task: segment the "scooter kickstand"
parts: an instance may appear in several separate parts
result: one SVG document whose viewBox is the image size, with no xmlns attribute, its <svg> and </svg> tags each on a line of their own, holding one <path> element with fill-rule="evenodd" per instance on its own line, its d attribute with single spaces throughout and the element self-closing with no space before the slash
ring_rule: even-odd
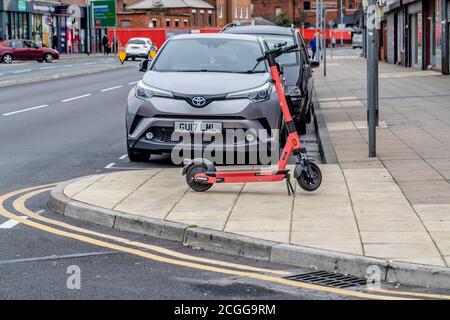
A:
<svg viewBox="0 0 450 320">
<path fill-rule="evenodd" d="M 285 177 L 286 181 L 287 188 L 288 194 L 288 196 L 291 196 L 291 192 L 292 192 L 292 196 L 294 196 L 295 192 L 292 185 L 290 181 L 290 175 L 288 175 Z"/>
</svg>

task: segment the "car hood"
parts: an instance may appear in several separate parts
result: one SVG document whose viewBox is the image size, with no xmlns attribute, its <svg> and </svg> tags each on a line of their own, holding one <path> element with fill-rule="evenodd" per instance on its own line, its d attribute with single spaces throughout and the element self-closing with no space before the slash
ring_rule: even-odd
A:
<svg viewBox="0 0 450 320">
<path fill-rule="evenodd" d="M 147 71 L 143 77 L 143 82 L 150 86 L 182 94 L 198 94 L 209 95 L 222 94 L 254 88 L 265 84 L 270 78 L 270 73 L 264 73 L 243 74 L 233 73 L 198 72 L 167 72 Z"/>
</svg>

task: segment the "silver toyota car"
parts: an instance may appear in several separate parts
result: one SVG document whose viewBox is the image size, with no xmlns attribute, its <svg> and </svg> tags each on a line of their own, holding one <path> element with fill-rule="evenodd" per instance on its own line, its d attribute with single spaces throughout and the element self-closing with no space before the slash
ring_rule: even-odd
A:
<svg viewBox="0 0 450 320">
<path fill-rule="evenodd" d="M 263 40 L 254 36 L 233 34 L 186 34 L 172 37 L 162 46 L 157 55 L 147 67 L 145 62 L 140 66 L 146 71 L 142 79 L 129 93 L 126 120 L 128 154 L 130 161 L 147 161 L 150 155 L 170 152 L 176 145 L 194 149 L 203 148 L 213 140 L 208 134 L 231 132 L 235 130 L 244 131 L 244 135 L 237 135 L 232 139 L 224 139 L 220 144 L 228 150 L 240 146 L 250 147 L 262 142 L 268 145 L 278 138 L 270 130 L 279 128 L 281 121 L 281 114 L 275 90 L 272 84 L 268 67 L 265 61 L 258 62 L 257 58 L 263 55 L 265 44 Z M 193 134 L 202 132 L 202 139 L 183 140 L 176 133 Z M 253 132 L 267 131 L 267 136 L 259 137 Z"/>
</svg>

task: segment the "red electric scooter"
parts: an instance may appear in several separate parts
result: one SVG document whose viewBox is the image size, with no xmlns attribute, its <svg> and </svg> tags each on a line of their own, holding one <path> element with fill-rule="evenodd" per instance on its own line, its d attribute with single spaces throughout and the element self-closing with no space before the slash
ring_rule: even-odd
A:
<svg viewBox="0 0 450 320">
<path fill-rule="evenodd" d="M 265 52 L 265 55 L 257 59 L 258 63 L 266 59 L 270 67 L 271 76 L 279 99 L 281 109 L 288 133 L 288 137 L 276 169 L 264 168 L 245 170 L 223 170 L 217 171 L 212 162 L 206 159 L 199 158 L 187 161 L 183 170 L 187 183 L 191 189 L 200 192 L 208 190 L 214 183 L 235 183 L 258 182 L 270 182 L 286 180 L 288 194 L 295 193 L 290 182 L 290 175 L 289 171 L 286 167 L 289 158 L 292 152 L 297 158 L 297 162 L 294 171 L 294 176 L 301 188 L 307 191 L 314 191 L 319 188 L 322 180 L 322 175 L 319 167 L 308 159 L 305 148 L 301 146 L 300 139 L 290 112 L 287 100 L 284 93 L 283 85 L 280 75 L 280 66 L 276 63 L 276 58 L 283 54 L 291 52 L 297 49 L 297 45 L 282 48 L 281 45 Z"/>
</svg>

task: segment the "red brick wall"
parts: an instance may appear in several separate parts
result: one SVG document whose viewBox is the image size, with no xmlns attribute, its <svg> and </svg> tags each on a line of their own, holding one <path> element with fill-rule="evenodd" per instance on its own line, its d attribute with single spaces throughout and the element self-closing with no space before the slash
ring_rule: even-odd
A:
<svg viewBox="0 0 450 320">
<path fill-rule="evenodd" d="M 280 8 L 283 12 L 287 13 L 290 20 L 293 21 L 301 20 L 300 18 L 303 14 L 306 18 L 304 22 L 314 24 L 315 22 L 315 10 L 316 0 L 254 0 L 252 1 L 254 8 L 254 16 L 260 16 L 272 21 L 276 20 L 275 11 L 276 13 L 276 8 Z M 339 16 L 340 0 L 325 0 L 324 3 L 328 5 L 326 21 L 333 20 L 336 24 L 340 20 Z M 344 8 L 344 14 L 350 15 L 354 13 L 356 9 L 360 7 L 361 0 L 343 0 Z M 305 10 L 305 2 L 309 2 L 310 10 Z M 351 2 L 353 5 L 354 9 L 346 9 Z"/>
</svg>

